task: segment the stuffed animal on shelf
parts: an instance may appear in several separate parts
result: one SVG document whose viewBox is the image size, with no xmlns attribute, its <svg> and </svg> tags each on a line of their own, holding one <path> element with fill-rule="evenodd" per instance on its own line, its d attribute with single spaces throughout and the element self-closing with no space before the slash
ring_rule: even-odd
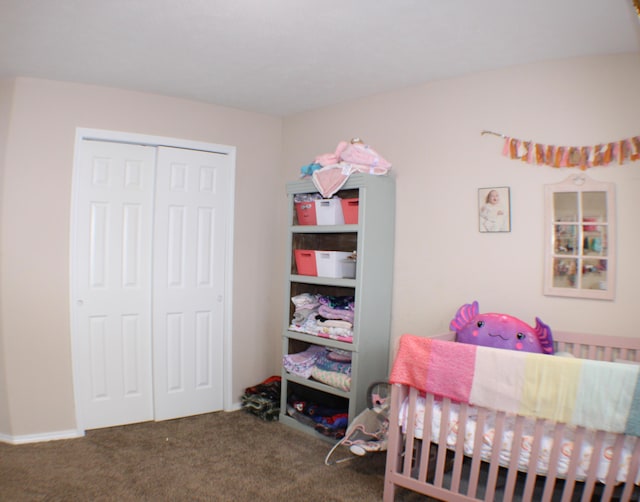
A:
<svg viewBox="0 0 640 502">
<path fill-rule="evenodd" d="M 495 313 L 479 314 L 478 301 L 462 305 L 450 323 L 450 330 L 456 332 L 456 341 L 470 344 L 544 354 L 554 354 L 552 333 L 549 327 L 537 317 L 535 328 L 510 315 Z"/>
</svg>

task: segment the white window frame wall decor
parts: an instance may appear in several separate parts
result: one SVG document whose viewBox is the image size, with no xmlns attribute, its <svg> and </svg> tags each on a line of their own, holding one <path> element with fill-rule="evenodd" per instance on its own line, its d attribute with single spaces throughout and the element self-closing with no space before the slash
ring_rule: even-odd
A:
<svg viewBox="0 0 640 502">
<path fill-rule="evenodd" d="M 545 185 L 545 264 L 544 295 L 592 299 L 613 300 L 615 296 L 616 256 L 615 252 L 616 238 L 615 191 L 615 183 L 594 181 L 584 174 L 575 174 L 558 183 Z"/>
</svg>

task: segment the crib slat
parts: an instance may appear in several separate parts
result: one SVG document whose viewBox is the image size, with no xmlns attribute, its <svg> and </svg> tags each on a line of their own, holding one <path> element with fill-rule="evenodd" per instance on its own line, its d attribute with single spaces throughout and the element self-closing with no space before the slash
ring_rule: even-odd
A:
<svg viewBox="0 0 640 502">
<path fill-rule="evenodd" d="M 594 487 L 597 480 L 597 472 L 598 462 L 603 446 L 603 441 L 605 433 L 602 431 L 596 431 L 594 438 L 594 442 L 587 472 L 582 499 L 582 502 L 589 502 L 593 493 Z"/>
<path fill-rule="evenodd" d="M 544 493 L 543 491 L 542 501 L 546 502 L 552 499 L 557 477 L 558 465 L 558 461 L 561 449 L 562 439 L 565 427 L 564 423 L 558 423 L 554 429 L 553 442 L 549 458 L 549 468 L 545 478 Z"/>
<path fill-rule="evenodd" d="M 518 465 L 521 452 L 525 418 L 525 417 L 519 415 L 515 417 L 515 422 L 510 454 L 510 459 L 508 469 L 507 481 L 506 481 L 503 500 L 507 501 L 514 499 L 514 492 L 518 475 Z"/>
<path fill-rule="evenodd" d="M 544 421 L 540 419 L 535 420 L 534 434 L 532 441 L 529 462 L 526 476 L 525 489 L 523 495 L 523 500 L 532 500 L 533 492 L 534 491 L 538 468 L 538 459 L 540 454 L 542 438 L 544 431 Z"/>
<path fill-rule="evenodd" d="M 415 449 L 415 414 L 416 402 L 418 394 L 418 390 L 414 387 L 410 387 L 409 392 L 409 403 L 407 413 L 406 438 L 403 465 L 403 475 L 410 477 L 412 468 L 414 451 Z"/>
<path fill-rule="evenodd" d="M 630 500 L 633 494 L 636 480 L 638 476 L 638 471 L 640 464 L 640 439 L 636 437 L 633 438 L 634 444 L 632 450 L 632 454 L 625 486 L 621 498 L 621 502 L 626 502 Z"/>
<path fill-rule="evenodd" d="M 481 463 L 481 454 L 483 438 L 482 430 L 483 432 L 487 415 L 487 410 L 483 408 L 479 408 L 477 417 L 473 450 L 472 457 L 471 470 L 467 495 L 472 497 L 476 497 L 479 477 L 479 471 Z"/>
<path fill-rule="evenodd" d="M 451 403 L 451 399 L 444 398 L 442 402 L 442 410 L 440 424 L 440 432 L 438 440 L 439 447 L 437 449 L 437 456 L 435 468 L 435 472 L 433 484 L 438 487 L 442 486 L 444 474 L 444 469 L 446 454 L 447 441 Z"/>
<path fill-rule="evenodd" d="M 585 432 L 585 427 L 577 427 L 575 432 L 574 441 L 565 481 L 561 502 L 570 502 L 576 485 L 576 474 L 581 456 L 580 454 Z"/>
<path fill-rule="evenodd" d="M 486 486 L 484 500 L 488 500 L 490 501 L 494 499 L 497 477 L 499 466 L 499 458 L 504 428 L 505 416 L 505 412 L 497 412 L 495 417 L 494 428 L 494 434 L 489 464 L 489 471 Z"/>
<path fill-rule="evenodd" d="M 613 448 L 611 452 L 611 456 L 609 468 L 606 478 L 606 483 L 603 495 L 603 500 L 608 500 L 612 497 L 614 488 L 615 488 L 617 475 L 621 456 L 625 438 L 623 434 L 617 434 L 616 437 Z M 609 454 L 606 449 L 605 451 L 605 455 Z"/>
<path fill-rule="evenodd" d="M 469 406 L 465 403 L 461 403 L 460 406 L 458 426 L 456 444 L 451 483 L 451 491 L 455 493 L 459 493 L 462 468 L 464 459 L 464 447 L 466 432 L 466 425 L 468 417 Z"/>
<path fill-rule="evenodd" d="M 434 396 L 431 394 L 427 394 L 425 398 L 425 407 L 423 417 L 423 434 L 419 459 L 420 465 L 418 476 L 419 481 L 424 482 L 426 481 L 430 462 L 430 448 L 432 437 L 431 425 L 433 420 Z"/>
</svg>

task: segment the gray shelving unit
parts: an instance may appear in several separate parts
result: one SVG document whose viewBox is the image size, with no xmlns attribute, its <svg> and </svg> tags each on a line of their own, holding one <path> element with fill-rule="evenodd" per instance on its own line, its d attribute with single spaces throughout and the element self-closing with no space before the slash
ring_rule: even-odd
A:
<svg viewBox="0 0 640 502">
<path fill-rule="evenodd" d="M 295 194 L 317 193 L 317 189 L 308 178 L 286 184 L 288 199 L 288 249 L 283 337 L 283 355 L 300 352 L 312 344 L 342 349 L 352 352 L 352 370 L 350 391 L 346 392 L 313 380 L 295 376 L 282 369 L 282 389 L 280 421 L 295 428 L 327 439 L 312 428 L 287 415 L 287 397 L 292 392 L 303 398 L 308 396 L 330 406 L 337 401 L 348 408 L 349 422 L 367 407 L 367 389 L 372 382 L 387 380 L 389 353 L 394 253 L 395 211 L 395 181 L 393 177 L 362 174 L 353 174 L 336 195 L 344 199 L 358 198 L 358 223 L 341 225 L 298 225 L 294 203 Z M 355 296 L 355 306 L 352 344 L 289 330 L 294 310 L 291 297 L 305 292 L 339 296 Z M 356 272 L 355 279 L 317 277 L 297 274 L 293 249 L 309 249 L 357 252 Z"/>
</svg>

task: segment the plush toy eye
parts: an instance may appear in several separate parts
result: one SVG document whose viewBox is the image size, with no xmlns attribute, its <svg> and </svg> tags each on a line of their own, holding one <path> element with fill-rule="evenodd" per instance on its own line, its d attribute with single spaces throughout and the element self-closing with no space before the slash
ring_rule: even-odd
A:
<svg viewBox="0 0 640 502">
<path fill-rule="evenodd" d="M 477 322 L 477 327 L 481 328 L 482 327 L 484 326 L 485 322 L 481 320 Z"/>
<path fill-rule="evenodd" d="M 517 339 L 519 340 L 523 340 L 525 337 L 526 336 L 522 333 L 520 332 L 516 334 Z"/>
</svg>

